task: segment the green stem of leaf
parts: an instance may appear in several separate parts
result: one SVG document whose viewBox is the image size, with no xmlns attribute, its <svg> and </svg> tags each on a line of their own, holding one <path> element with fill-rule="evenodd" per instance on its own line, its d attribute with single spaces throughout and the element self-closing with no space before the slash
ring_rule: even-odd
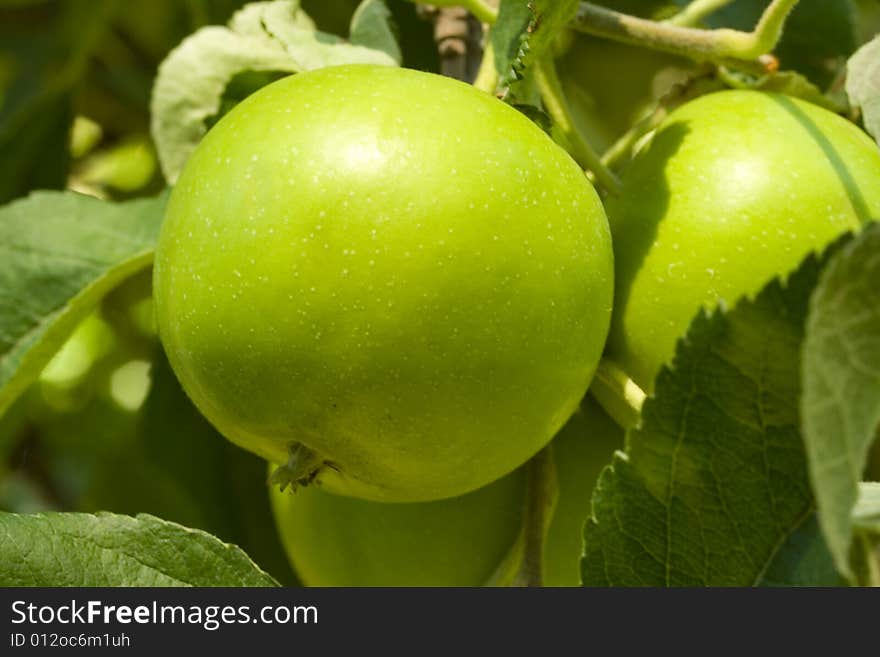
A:
<svg viewBox="0 0 880 657">
<path fill-rule="evenodd" d="M 734 0 L 693 0 L 690 4 L 665 22 L 674 25 L 682 27 L 694 27 L 699 26 L 704 19 L 718 10 L 731 4 Z"/>
<path fill-rule="evenodd" d="M 765 10 L 753 32 L 745 32 L 726 28 L 707 30 L 685 27 L 669 22 L 657 22 L 628 15 L 583 1 L 571 26 L 578 31 L 635 45 L 674 53 L 695 59 L 722 62 L 730 60 L 754 61 L 773 50 L 781 37 L 785 22 L 799 0 L 773 0 Z"/>
<path fill-rule="evenodd" d="M 573 150 L 572 155 L 581 167 L 593 173 L 601 186 L 611 193 L 618 194 L 621 190 L 621 183 L 614 173 L 604 165 L 596 152 L 576 128 L 560 82 L 552 62 L 546 61 L 536 65 L 534 70 L 536 83 L 546 110 L 563 134 Z"/>
<path fill-rule="evenodd" d="M 495 66 L 494 48 L 491 43 L 487 43 L 483 53 L 481 64 L 476 77 L 473 83 L 473 87 L 494 95 L 497 88 L 499 76 Z"/>
<path fill-rule="evenodd" d="M 608 414 L 620 426 L 626 429 L 634 427 L 639 419 L 646 394 L 625 372 L 620 366 L 608 359 L 602 359 L 595 374 L 590 389 L 592 395 Z"/>
</svg>

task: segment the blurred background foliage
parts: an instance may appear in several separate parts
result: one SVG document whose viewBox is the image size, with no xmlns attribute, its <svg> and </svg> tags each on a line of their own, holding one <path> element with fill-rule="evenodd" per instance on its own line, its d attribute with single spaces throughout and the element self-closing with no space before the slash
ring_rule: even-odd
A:
<svg viewBox="0 0 880 657">
<path fill-rule="evenodd" d="M 265 464 L 220 438 L 189 402 L 172 375 L 157 340 L 153 323 L 150 276 L 146 271 L 105 298 L 50 363 L 37 381 L 0 420 L 0 509 L 22 513 L 43 510 L 145 512 L 205 530 L 240 546 L 283 584 L 296 582 L 275 536 L 264 483 Z M 6 203 L 37 189 L 68 189 L 111 200 L 153 195 L 165 187 L 149 132 L 149 99 L 159 62 L 185 37 L 204 25 L 225 23 L 243 0 L 0 0 L 0 203 Z M 560 69 L 583 130 L 600 147 L 608 146 L 654 100 L 692 67 L 685 60 L 578 36 L 560 47 Z M 829 22 L 823 12 L 829 0 L 803 0 L 800 19 L 822 37 L 809 47 L 783 42 L 782 52 L 824 88 L 833 83 L 836 63 L 880 26 L 880 0 L 859 0 L 860 21 Z M 431 25 L 409 1 L 387 0 L 398 28 L 404 66 L 436 72 L 439 62 Z M 357 0 L 303 0 L 302 5 L 322 31 L 345 36 Z M 609 0 L 601 4 L 653 17 L 675 9 L 673 0 Z M 764 0 L 740 0 L 716 18 L 744 28 L 751 25 Z M 233 103 L 255 86 L 245 81 L 246 90 L 226 89 Z M 806 50 L 812 54 L 802 62 L 795 60 Z"/>
</svg>

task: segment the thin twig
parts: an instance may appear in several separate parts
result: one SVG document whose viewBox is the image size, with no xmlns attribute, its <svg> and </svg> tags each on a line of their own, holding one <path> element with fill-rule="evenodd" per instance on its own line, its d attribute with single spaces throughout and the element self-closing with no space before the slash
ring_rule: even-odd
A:
<svg viewBox="0 0 880 657">
<path fill-rule="evenodd" d="M 552 61 L 538 63 L 535 67 L 535 78 L 545 109 L 574 149 L 573 156 L 581 167 L 594 173 L 598 182 L 610 193 L 615 194 L 620 192 L 621 184 L 616 175 L 602 163 L 597 153 L 576 128 L 560 82 Z"/>
<path fill-rule="evenodd" d="M 785 21 L 799 0 L 773 0 L 765 10 L 753 32 L 747 32 L 725 28 L 706 30 L 680 26 L 669 22 L 660 22 L 639 18 L 618 12 L 587 2 L 582 2 L 571 27 L 579 31 L 639 46 L 665 51 L 699 60 L 709 60 L 723 63 L 727 60 L 739 60 L 760 66 L 759 57 L 773 50 L 781 37 Z"/>
</svg>

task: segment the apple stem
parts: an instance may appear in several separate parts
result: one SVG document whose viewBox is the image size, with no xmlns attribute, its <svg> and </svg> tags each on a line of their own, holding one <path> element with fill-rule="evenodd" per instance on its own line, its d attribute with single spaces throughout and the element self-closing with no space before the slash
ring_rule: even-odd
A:
<svg viewBox="0 0 880 657">
<path fill-rule="evenodd" d="M 513 544 L 485 585 L 489 586 L 542 587 L 544 580 L 544 549 L 558 496 L 558 485 L 556 465 L 551 444 L 544 448 L 529 461 L 524 467 L 526 471 L 526 488 L 523 503 L 523 512 L 520 529 Z"/>
<path fill-rule="evenodd" d="M 628 430 L 636 425 L 640 417 L 642 406 L 646 398 L 646 394 L 626 373 L 619 365 L 604 357 L 598 367 L 589 391 L 611 418 L 623 428 Z"/>
<path fill-rule="evenodd" d="M 556 467 L 551 445 L 544 448 L 530 460 L 527 466 L 527 497 L 525 508 L 523 528 L 524 532 L 524 551 L 519 584 L 529 587 L 543 587 L 544 547 L 558 497 L 558 484 Z"/>
<path fill-rule="evenodd" d="M 722 8 L 731 4 L 734 0 L 693 0 L 685 8 L 664 22 L 683 27 L 696 27 L 707 17 Z"/>
<path fill-rule="evenodd" d="M 766 70 L 767 66 L 760 58 L 774 49 L 781 37 L 785 23 L 790 13 L 797 4 L 799 0 L 772 0 L 763 13 L 753 31 L 747 32 L 725 28 L 707 30 L 683 26 L 670 22 L 659 22 L 635 17 L 586 2 L 581 2 L 571 27 L 578 31 L 635 45 L 673 53 L 699 60 L 708 60 L 723 63 L 737 60 L 739 68 L 748 63 L 757 70 Z"/>
<path fill-rule="evenodd" d="M 545 109 L 562 132 L 571 147 L 573 157 L 582 168 L 593 173 L 600 185 L 610 193 L 617 194 L 621 191 L 621 182 L 613 172 L 604 165 L 596 152 L 576 128 L 553 62 L 544 60 L 535 66 L 535 78 Z"/>
</svg>

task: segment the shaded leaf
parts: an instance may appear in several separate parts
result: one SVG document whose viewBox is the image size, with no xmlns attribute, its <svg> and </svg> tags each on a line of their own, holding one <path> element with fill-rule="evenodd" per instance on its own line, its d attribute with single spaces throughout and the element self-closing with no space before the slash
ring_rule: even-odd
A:
<svg viewBox="0 0 880 657">
<path fill-rule="evenodd" d="M 151 263 L 153 249 L 164 212 L 165 196 L 116 204 L 69 192 L 40 192 L 0 208 L 0 322 L 0 414 L 31 383 L 77 325 L 106 293 Z"/>
<path fill-rule="evenodd" d="M 386 53 L 398 66 L 402 61 L 402 54 L 398 44 L 391 12 L 383 0 L 363 0 L 352 17 L 349 35 L 349 39 L 352 44 L 369 48 Z"/>
<path fill-rule="evenodd" d="M 857 51 L 855 55 L 850 59 L 847 66 L 848 72 L 846 90 L 852 104 L 860 108 L 862 113 L 866 129 L 880 142 L 880 35 Z"/>
<path fill-rule="evenodd" d="M 789 537 L 785 544 L 781 547 L 763 575 L 757 585 L 766 587 L 791 586 L 845 586 L 846 582 L 837 571 L 835 564 L 821 533 L 815 513 L 812 513 Z"/>
<path fill-rule="evenodd" d="M 799 431 L 800 355 L 809 298 L 820 274 L 820 261 L 811 255 L 785 285 L 773 280 L 754 300 L 743 300 L 732 310 L 698 315 L 678 347 L 673 366 L 662 370 L 657 379 L 655 396 L 644 402 L 641 425 L 628 433 L 626 453 L 620 453 L 602 476 L 593 497 L 593 514 L 585 529 L 586 553 L 581 563 L 585 585 L 688 586 L 741 586 L 761 584 L 769 574 L 776 585 L 797 582 L 801 554 L 818 552 L 821 539 L 814 531 L 810 546 L 800 544 L 810 536 L 800 532 L 814 512 L 803 444 Z"/>
<path fill-rule="evenodd" d="M 858 238 L 845 246 L 831 259 L 812 297 L 803 350 L 803 397 L 801 405 L 803 429 L 811 481 L 819 512 L 819 522 L 841 575 L 853 577 L 848 558 L 853 533 L 851 514 L 858 498 L 859 486 L 880 419 L 880 224 L 874 224 L 864 230 Z"/>
</svg>

